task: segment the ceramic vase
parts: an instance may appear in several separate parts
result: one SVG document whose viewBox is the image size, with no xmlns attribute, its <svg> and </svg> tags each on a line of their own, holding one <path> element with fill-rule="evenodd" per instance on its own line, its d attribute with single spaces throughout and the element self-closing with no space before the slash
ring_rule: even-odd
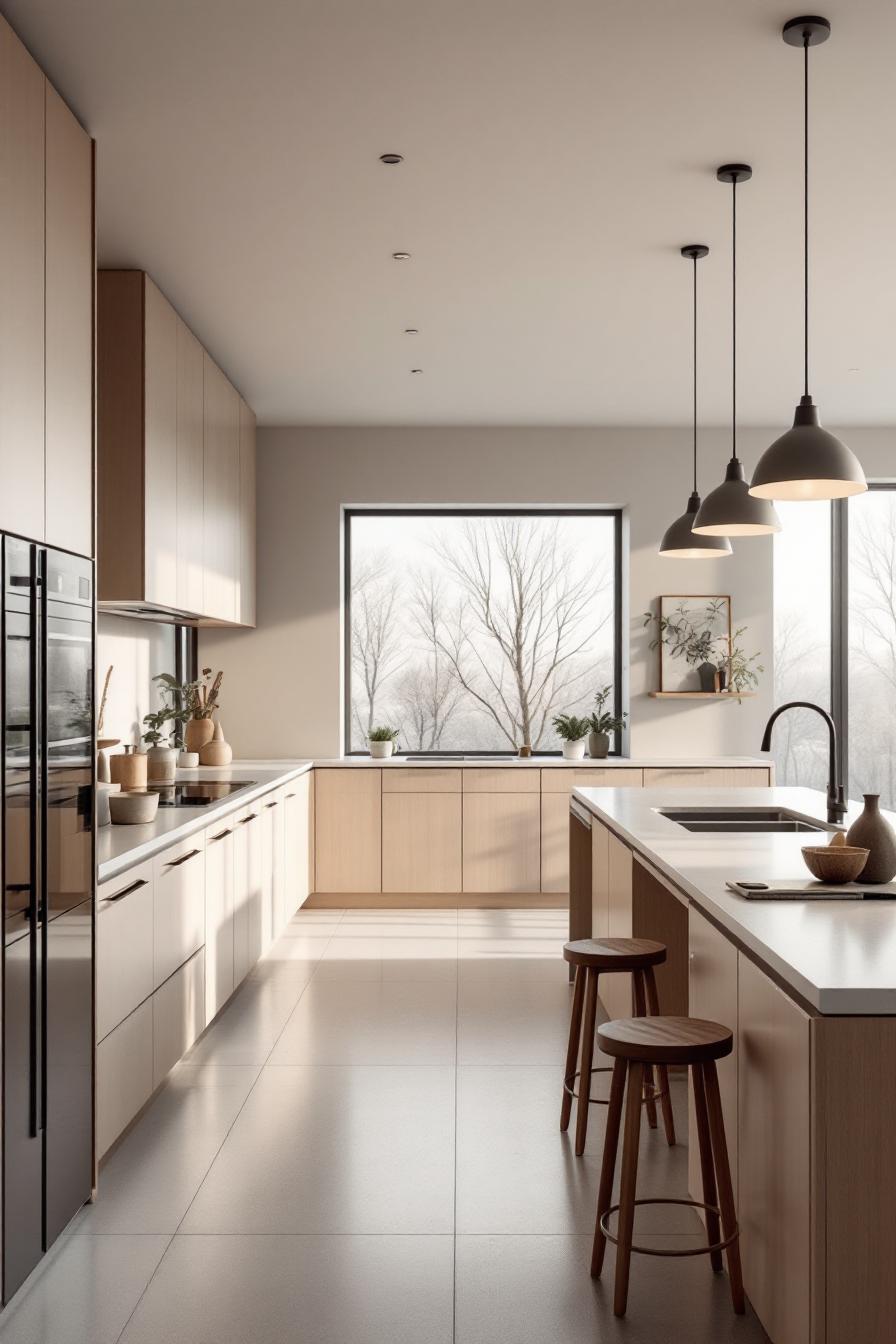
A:
<svg viewBox="0 0 896 1344">
<path fill-rule="evenodd" d="M 215 721 L 213 729 L 213 737 L 199 751 L 200 765 L 222 767 L 230 764 L 232 760 L 232 747 L 225 741 L 221 722 Z"/>
<path fill-rule="evenodd" d="M 147 768 L 147 781 L 148 785 L 164 786 L 174 784 L 176 777 L 177 758 L 178 753 L 176 748 L 156 745 L 151 747 L 146 754 Z"/>
<path fill-rule="evenodd" d="M 596 759 L 602 759 L 608 757 L 610 742 L 610 738 L 608 734 L 604 733 L 591 732 L 588 736 L 587 742 L 589 757 Z"/>
<path fill-rule="evenodd" d="M 184 750 L 191 753 L 199 753 L 204 746 L 211 741 L 214 735 L 215 726 L 211 718 L 194 718 L 187 721 L 184 728 Z"/>
<path fill-rule="evenodd" d="M 701 664 L 697 667 L 697 671 L 700 681 L 700 689 L 704 692 L 714 692 L 716 689 L 716 679 L 718 670 L 715 665 L 707 661 Z"/>
<path fill-rule="evenodd" d="M 394 743 L 390 740 L 385 741 L 368 741 L 368 746 L 371 757 L 375 759 L 386 759 L 392 756 L 394 749 Z"/>
<path fill-rule="evenodd" d="M 145 788 L 148 782 L 148 757 L 146 753 L 135 751 L 132 746 L 125 746 L 123 753 L 117 753 L 110 757 L 110 772 L 111 782 L 120 785 L 123 790 Z"/>
<path fill-rule="evenodd" d="M 880 797 L 875 794 L 864 794 L 865 808 L 847 832 L 847 845 L 869 849 L 869 858 L 857 881 L 871 883 L 885 883 L 891 881 L 896 874 L 896 833 L 880 812 Z"/>
<path fill-rule="evenodd" d="M 562 746 L 563 757 L 568 760 L 580 760 L 584 758 L 585 753 L 586 739 L 582 738 L 574 741 L 563 741 Z"/>
</svg>

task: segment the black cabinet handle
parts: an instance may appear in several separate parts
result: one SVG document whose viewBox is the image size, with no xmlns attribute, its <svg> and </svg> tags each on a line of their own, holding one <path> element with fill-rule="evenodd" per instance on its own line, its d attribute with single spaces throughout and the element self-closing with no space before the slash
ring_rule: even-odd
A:
<svg viewBox="0 0 896 1344">
<path fill-rule="evenodd" d="M 200 854 L 202 852 L 198 849 L 194 849 L 176 860 L 168 862 L 165 866 L 168 867 L 175 867 L 180 866 L 192 858 Z"/>
<path fill-rule="evenodd" d="M 232 834 L 232 829 L 226 829 L 214 836 L 209 837 L 210 842 L 216 842 L 224 839 Z"/>
<path fill-rule="evenodd" d="M 271 801 L 273 802 L 266 803 L 265 806 L 268 810 L 275 807 L 278 806 L 278 801 Z"/>
<path fill-rule="evenodd" d="M 119 892 L 111 896 L 101 898 L 101 904 L 117 902 L 148 884 L 147 879 L 139 879 L 128 886 Z"/>
<path fill-rule="evenodd" d="M 240 820 L 240 825 L 244 825 L 248 823 L 257 819 L 258 814 L 250 814 L 250 815 Z"/>
</svg>

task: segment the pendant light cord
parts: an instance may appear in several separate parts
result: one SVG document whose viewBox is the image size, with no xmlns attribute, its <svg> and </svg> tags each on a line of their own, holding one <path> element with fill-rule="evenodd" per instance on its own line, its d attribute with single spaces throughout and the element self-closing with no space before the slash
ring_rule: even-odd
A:
<svg viewBox="0 0 896 1344">
<path fill-rule="evenodd" d="M 805 31 L 803 36 L 804 58 L 804 396 L 809 397 L 809 355 L 808 351 L 809 333 L 809 53 L 810 33 Z"/>
<path fill-rule="evenodd" d="M 697 494 L 697 254 L 692 257 L 693 265 L 693 492 Z"/>
<path fill-rule="evenodd" d="M 736 312 L 736 202 L 737 176 L 733 172 L 732 177 L 732 459 L 736 458 L 736 372 L 737 368 L 736 357 L 736 333 L 737 329 Z"/>
</svg>

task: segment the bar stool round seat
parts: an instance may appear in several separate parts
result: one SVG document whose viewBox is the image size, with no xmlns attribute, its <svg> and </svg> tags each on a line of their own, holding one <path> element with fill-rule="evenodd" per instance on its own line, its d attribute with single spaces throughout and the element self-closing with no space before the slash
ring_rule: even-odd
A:
<svg viewBox="0 0 896 1344">
<path fill-rule="evenodd" d="M 617 1245 L 613 1312 L 619 1317 L 626 1313 L 631 1255 L 636 1252 L 655 1256 L 709 1254 L 714 1271 L 721 1271 L 723 1251 L 727 1259 L 733 1308 L 739 1314 L 745 1311 L 739 1240 L 716 1062 L 733 1051 L 732 1030 L 714 1021 L 687 1017 L 637 1016 L 603 1023 L 597 1030 L 597 1046 L 614 1060 L 598 1200 L 591 1269 L 592 1277 L 600 1277 L 607 1241 Z M 672 1198 L 637 1199 L 636 1192 L 642 1097 L 645 1076 L 655 1067 L 659 1073 L 674 1065 L 687 1065 L 692 1083 L 704 1200 Z M 669 1250 L 637 1245 L 633 1240 L 635 1207 L 653 1204 L 677 1204 L 704 1210 L 708 1242 L 696 1248 Z M 619 1203 L 611 1203 L 621 1128 L 623 1143 Z M 617 1232 L 611 1232 L 610 1217 L 618 1212 Z"/>
<path fill-rule="evenodd" d="M 565 943 L 563 951 L 564 960 L 576 967 L 581 966 L 609 972 L 626 971 L 659 965 L 665 961 L 668 949 L 662 944 L 648 939 L 632 938 L 607 938 L 603 939 L 584 939 Z"/>
<path fill-rule="evenodd" d="M 575 982 L 562 1097 L 560 1127 L 563 1133 L 568 1129 L 573 1099 L 577 1102 L 575 1154 L 581 1156 L 586 1146 L 589 1105 L 609 1105 L 609 1099 L 591 1096 L 591 1077 L 595 1074 L 612 1072 L 611 1066 L 592 1067 L 597 1017 L 598 985 L 600 977 L 607 974 L 628 974 L 631 979 L 633 1011 L 637 1014 L 660 1014 L 654 967 L 666 961 L 667 949 L 663 943 L 644 938 L 592 938 L 567 942 L 563 949 L 563 958 L 575 968 Z M 651 1067 L 644 1069 L 643 1100 L 651 1128 L 657 1128 L 657 1101 L 661 1107 L 666 1138 L 670 1147 L 675 1141 L 674 1124 L 666 1070 L 661 1064 L 654 1073 Z"/>
</svg>

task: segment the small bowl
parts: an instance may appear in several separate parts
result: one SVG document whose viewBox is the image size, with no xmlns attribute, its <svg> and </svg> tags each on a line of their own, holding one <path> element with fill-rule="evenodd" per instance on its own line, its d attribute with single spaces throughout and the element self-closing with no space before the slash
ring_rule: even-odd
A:
<svg viewBox="0 0 896 1344">
<path fill-rule="evenodd" d="M 134 790 L 109 795 L 108 800 L 112 824 L 147 824 L 155 819 L 159 803 L 159 794 L 155 792 Z"/>
<path fill-rule="evenodd" d="M 843 844 L 833 846 L 808 846 L 802 848 L 802 854 L 807 867 L 812 875 L 820 881 L 829 884 L 840 884 L 854 881 L 859 877 L 867 862 L 870 850 Z"/>
</svg>

